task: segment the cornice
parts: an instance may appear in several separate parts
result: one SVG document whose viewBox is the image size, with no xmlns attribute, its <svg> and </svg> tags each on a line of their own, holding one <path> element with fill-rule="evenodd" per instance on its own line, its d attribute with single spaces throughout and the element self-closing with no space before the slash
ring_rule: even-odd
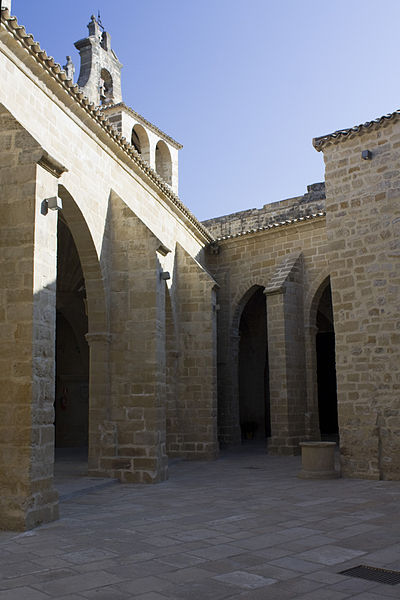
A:
<svg viewBox="0 0 400 600">
<path fill-rule="evenodd" d="M 145 118 L 123 102 L 115 104 L 101 107 L 102 112 L 114 112 L 118 112 L 118 109 L 124 109 L 133 116 L 144 125 L 161 137 L 165 140 L 169 141 L 177 150 L 182 149 L 184 146 L 165 133 L 155 125 L 147 120 Z"/>
</svg>

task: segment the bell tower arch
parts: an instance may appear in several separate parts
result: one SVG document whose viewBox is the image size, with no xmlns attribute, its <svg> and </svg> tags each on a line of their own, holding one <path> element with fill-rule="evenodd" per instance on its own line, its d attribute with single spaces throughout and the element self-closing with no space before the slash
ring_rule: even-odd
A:
<svg viewBox="0 0 400 600">
<path fill-rule="evenodd" d="M 122 101 L 121 84 L 121 71 L 122 65 L 111 47 L 111 38 L 109 33 L 104 30 L 99 19 L 92 15 L 88 26 L 89 36 L 74 43 L 80 54 L 81 64 L 78 85 L 82 90 L 95 105 L 110 105 L 117 104 Z"/>
</svg>

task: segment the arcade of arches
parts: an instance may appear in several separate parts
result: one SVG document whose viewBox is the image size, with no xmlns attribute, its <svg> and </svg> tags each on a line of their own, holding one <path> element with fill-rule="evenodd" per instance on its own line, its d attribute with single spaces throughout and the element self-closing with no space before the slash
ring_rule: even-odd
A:
<svg viewBox="0 0 400 600">
<path fill-rule="evenodd" d="M 294 455 L 303 440 L 339 439 L 342 475 L 371 479 L 400 479 L 399 368 L 400 342 L 399 275 L 400 179 L 398 160 L 400 114 L 314 140 L 315 149 L 323 151 L 326 163 L 326 183 L 311 184 L 304 195 L 199 223 L 178 197 L 178 142 L 124 104 L 121 89 L 121 65 L 111 47 L 109 35 L 92 16 L 87 37 L 75 43 L 81 57 L 81 71 L 76 85 L 3 6 L 1 13 L 0 64 L 6 78 L 0 88 L 0 391 L 0 528 L 25 529 L 58 517 L 58 495 L 54 485 L 54 448 L 87 448 L 89 475 L 116 478 L 125 483 L 158 483 L 168 478 L 168 457 L 214 460 L 221 446 L 244 443 L 266 445 L 269 453 Z M 370 160 L 363 160 L 361 152 L 367 147 Z"/>
</svg>

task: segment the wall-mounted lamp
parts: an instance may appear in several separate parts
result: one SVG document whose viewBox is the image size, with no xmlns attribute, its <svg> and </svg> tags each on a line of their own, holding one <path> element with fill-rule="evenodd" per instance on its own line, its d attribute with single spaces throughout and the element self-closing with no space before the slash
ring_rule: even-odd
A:
<svg viewBox="0 0 400 600">
<path fill-rule="evenodd" d="M 166 271 L 160 273 L 160 279 L 166 281 L 171 279 L 170 273 Z"/>
<path fill-rule="evenodd" d="M 46 203 L 48 209 L 51 210 L 56 210 L 54 211 L 62 210 L 62 200 L 58 196 L 54 196 L 54 197 L 47 198 L 44 202 Z"/>
<path fill-rule="evenodd" d="M 361 158 L 364 160 L 371 160 L 372 158 L 372 152 L 369 150 L 363 150 L 361 154 Z"/>
</svg>

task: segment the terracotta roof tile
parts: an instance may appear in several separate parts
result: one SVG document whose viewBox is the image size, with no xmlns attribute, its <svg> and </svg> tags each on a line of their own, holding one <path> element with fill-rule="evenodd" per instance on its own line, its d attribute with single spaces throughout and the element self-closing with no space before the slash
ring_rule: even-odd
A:
<svg viewBox="0 0 400 600">
<path fill-rule="evenodd" d="M 397 119 L 400 115 L 400 110 L 388 114 L 371 121 L 346 129 L 338 130 L 330 134 L 314 138 L 312 144 L 317 151 L 321 151 L 328 143 L 336 143 L 342 141 L 340 140 L 351 138 L 358 134 L 361 134 L 369 130 L 373 130 L 385 125 L 389 121 Z"/>
<path fill-rule="evenodd" d="M 262 227 L 255 228 L 232 234 L 226 236 L 222 236 L 215 239 L 214 242 L 216 242 L 245 236 L 246 235 L 257 233 L 263 231 L 270 230 L 285 226 L 291 225 L 302 222 L 307 221 L 326 216 L 326 211 L 308 215 L 302 216 L 297 218 L 280 221 L 266 225 Z"/>
</svg>

